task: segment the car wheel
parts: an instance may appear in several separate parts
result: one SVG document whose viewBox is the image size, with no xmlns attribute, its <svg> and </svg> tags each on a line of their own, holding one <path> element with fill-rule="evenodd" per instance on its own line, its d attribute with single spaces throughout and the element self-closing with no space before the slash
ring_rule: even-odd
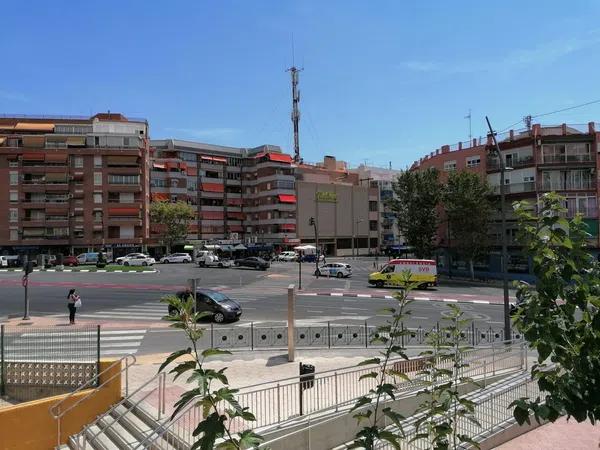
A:
<svg viewBox="0 0 600 450">
<path fill-rule="evenodd" d="M 189 259 L 185 259 L 184 258 L 183 263 L 190 263 L 190 260 Z"/>
<path fill-rule="evenodd" d="M 237 267 L 238 267 L 241 265 L 237 262 L 236 262 L 233 264 Z"/>
<path fill-rule="evenodd" d="M 148 263 L 144 261 L 143 263 L 142 261 L 142 266 L 148 266 Z"/>
<path fill-rule="evenodd" d="M 118 262 L 117 260 L 117 265 L 122 265 L 123 263 L 123 262 L 119 260 Z"/>
<path fill-rule="evenodd" d="M 125 266 L 129 266 L 130 265 L 129 262 L 124 262 L 123 265 Z"/>
<path fill-rule="evenodd" d="M 219 268 L 223 268 L 224 267 L 222 263 L 219 263 L 218 266 Z"/>
<path fill-rule="evenodd" d="M 224 322 L 225 318 L 223 313 L 219 312 L 216 312 L 213 317 L 215 322 L 217 323 L 221 323 Z"/>
<path fill-rule="evenodd" d="M 163 262 L 164 264 L 168 264 L 169 262 L 168 258 L 167 260 L 166 258 Z"/>
<path fill-rule="evenodd" d="M 384 282 L 381 280 L 379 280 L 375 282 L 375 286 L 378 288 L 383 288 L 384 286 Z"/>
<path fill-rule="evenodd" d="M 424 284 L 420 284 L 418 287 L 418 289 L 423 289 L 421 290 L 427 289 L 428 285 L 427 283 L 423 283 Z"/>
<path fill-rule="evenodd" d="M 341 272 L 337 272 L 336 277 L 339 278 L 343 278 L 343 273 Z"/>
<path fill-rule="evenodd" d="M 317 276 L 321 276 L 321 272 L 319 270 L 315 270 L 314 275 Z"/>
</svg>

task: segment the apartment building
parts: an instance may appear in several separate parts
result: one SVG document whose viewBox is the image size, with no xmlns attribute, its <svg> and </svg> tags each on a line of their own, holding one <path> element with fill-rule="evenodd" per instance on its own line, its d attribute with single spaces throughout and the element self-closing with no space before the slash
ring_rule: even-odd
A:
<svg viewBox="0 0 600 450">
<path fill-rule="evenodd" d="M 554 191 L 565 197 L 566 217 L 574 217 L 577 213 L 582 215 L 590 233 L 589 245 L 594 253 L 599 252 L 598 175 L 599 160 L 598 147 L 600 135 L 597 131 L 597 123 L 591 122 L 587 124 L 546 126 L 534 123 L 530 129 L 505 132 L 496 137 L 507 168 L 505 175 L 505 189 L 507 201 L 507 232 L 509 247 L 508 271 L 517 274 L 530 273 L 530 265 L 517 240 L 518 224 L 511 206 L 514 201 L 526 200 L 535 205 L 542 194 Z M 490 151 L 492 147 L 491 136 L 468 143 L 462 143 L 455 147 L 445 146 L 414 163 L 411 169 L 418 170 L 434 167 L 441 171 L 443 177 L 456 170 L 474 171 L 487 179 L 495 194 L 500 194 L 500 161 Z M 501 237 L 500 215 L 499 210 L 495 212 L 490 229 L 490 241 L 493 246 L 489 260 L 479 262 L 479 269 L 495 272 L 499 270 Z M 448 247 L 448 241 L 444 230 L 438 232 L 440 247 Z"/>
<path fill-rule="evenodd" d="M 395 214 L 391 209 L 388 202 L 396 197 L 393 188 L 393 184 L 402 171 L 389 168 L 374 167 L 361 164 L 358 168 L 351 170 L 359 175 L 359 184 L 368 186 L 372 189 L 376 189 L 378 195 L 370 194 L 369 200 L 370 228 L 377 229 L 379 246 L 381 251 L 395 247 L 401 246 L 404 242 L 397 225 Z"/>
<path fill-rule="evenodd" d="M 316 220 L 319 243 L 326 255 L 344 256 L 355 254 L 363 255 L 377 252 L 379 244 L 378 231 L 378 211 L 369 211 L 369 202 L 378 200 L 379 191 L 377 187 L 370 187 L 367 182 L 362 185 L 358 173 L 350 171 L 344 161 L 338 161 L 332 156 L 325 156 L 323 162 L 312 164 L 299 164 L 297 170 L 297 227 L 298 237 L 302 243 L 315 243 L 315 229 L 310 223 L 311 217 Z"/>
<path fill-rule="evenodd" d="M 281 247 L 296 244 L 296 213 L 295 168 L 289 155 L 282 153 L 278 146 L 265 145 L 254 148 L 238 148 L 172 139 L 151 141 L 152 155 L 150 185 L 152 201 L 185 201 L 195 207 L 196 217 L 188 231 L 188 239 L 211 242 L 225 240 L 236 242 L 273 244 Z M 159 246 L 155 232 L 150 244 Z"/>
<path fill-rule="evenodd" d="M 29 253 L 76 254 L 84 251 L 111 250 L 115 253 L 141 249 L 149 233 L 148 208 L 149 147 L 147 122 L 143 119 L 127 118 L 121 114 L 107 112 L 88 117 L 76 116 L 0 116 L 0 183 L 8 188 L 0 191 L 0 210 L 7 212 L 0 219 L 0 252 L 6 254 Z"/>
</svg>

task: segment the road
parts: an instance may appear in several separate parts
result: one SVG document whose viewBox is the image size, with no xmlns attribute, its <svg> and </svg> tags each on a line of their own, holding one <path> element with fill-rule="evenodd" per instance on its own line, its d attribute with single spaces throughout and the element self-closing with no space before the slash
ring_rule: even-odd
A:
<svg viewBox="0 0 600 450">
<path fill-rule="evenodd" d="M 169 330 L 156 328 L 167 308 L 159 302 L 161 297 L 184 287 L 189 278 L 200 278 L 200 286 L 220 290 L 241 303 L 244 312 L 241 320 L 234 325 L 241 326 L 268 326 L 282 323 L 287 317 L 287 287 L 291 284 L 298 286 L 298 265 L 294 263 L 274 263 L 267 272 L 239 268 L 223 269 L 197 268 L 190 264 L 156 265 L 157 273 L 84 273 L 34 272 L 30 278 L 31 315 L 36 316 L 67 315 L 66 298 L 69 287 L 76 288 L 82 294 L 83 306 L 78 312 L 78 319 L 105 324 L 122 322 L 126 325 L 134 322 L 148 330 L 142 337 L 148 350 L 172 346 L 175 335 Z M 302 289 L 296 299 L 296 318 L 303 324 L 321 324 L 329 322 L 339 324 L 380 324 L 387 319 L 382 309 L 394 305 L 394 290 L 370 288 L 367 282 L 368 275 L 373 269 L 373 260 L 359 259 L 351 262 L 354 273 L 351 279 L 317 278 L 313 276 L 314 265 L 302 264 Z M 411 306 L 412 315 L 406 326 L 431 328 L 447 314 L 449 302 L 460 302 L 460 307 L 478 328 L 499 328 L 503 326 L 502 290 L 495 287 L 466 285 L 453 283 L 425 290 L 414 291 L 411 295 L 415 300 Z M 21 283 L 22 273 L 0 272 L 0 316 L 23 314 L 23 290 Z"/>
</svg>

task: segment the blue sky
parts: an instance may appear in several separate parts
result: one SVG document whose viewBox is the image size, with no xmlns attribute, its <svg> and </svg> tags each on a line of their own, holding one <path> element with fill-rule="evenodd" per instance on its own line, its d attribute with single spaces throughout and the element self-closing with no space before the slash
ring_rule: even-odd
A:
<svg viewBox="0 0 600 450">
<path fill-rule="evenodd" d="M 539 114 L 599 99 L 598 78 L 600 71 L 600 3 L 592 0 L 571 2 L 547 1 L 460 2 L 255 0 L 251 1 L 106 1 L 101 2 L 47 1 L 9 2 L 3 6 L 0 40 L 4 66 L 0 72 L 0 113 L 43 114 L 86 114 L 109 110 L 149 119 L 153 138 L 171 137 L 219 144 L 250 147 L 269 142 L 292 152 L 290 81 L 285 69 L 292 65 L 292 34 L 296 65 L 305 67 L 300 76 L 301 102 L 301 152 L 306 161 L 318 161 L 323 154 L 331 154 L 355 164 L 362 162 L 403 168 L 434 148 L 468 139 L 468 121 L 463 117 L 472 109 L 474 135 L 486 134 L 484 116 L 489 115 L 496 129 L 505 128 L 527 114 Z M 583 123 L 600 120 L 600 103 L 539 119 L 543 123 Z"/>
</svg>

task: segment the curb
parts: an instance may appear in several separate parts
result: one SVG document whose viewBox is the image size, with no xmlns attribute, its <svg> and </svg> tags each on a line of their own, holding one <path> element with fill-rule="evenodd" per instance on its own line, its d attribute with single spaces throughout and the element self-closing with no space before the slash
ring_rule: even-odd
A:
<svg viewBox="0 0 600 450">
<path fill-rule="evenodd" d="M 344 297 L 365 298 L 394 299 L 394 296 L 381 294 L 367 294 L 348 292 L 298 292 L 297 296 L 321 296 Z M 410 300 L 421 301 L 443 302 L 450 303 L 461 303 L 492 304 L 497 304 L 486 300 L 471 300 L 447 298 L 433 298 L 427 297 L 415 296 L 413 297 L 409 297 Z"/>
<path fill-rule="evenodd" d="M 155 269 L 151 270 L 138 271 L 136 270 L 109 270 L 101 269 L 97 270 L 85 269 L 79 269 L 75 270 L 71 269 L 58 270 L 54 269 L 47 269 L 43 270 L 39 269 L 34 269 L 33 272 L 39 272 L 44 273 L 48 272 L 53 273 L 128 273 L 141 274 L 154 273 L 158 273 L 159 271 Z M 7 269 L 0 269 L 0 273 L 15 273 L 22 272 L 22 269 L 15 270 Z"/>
</svg>

